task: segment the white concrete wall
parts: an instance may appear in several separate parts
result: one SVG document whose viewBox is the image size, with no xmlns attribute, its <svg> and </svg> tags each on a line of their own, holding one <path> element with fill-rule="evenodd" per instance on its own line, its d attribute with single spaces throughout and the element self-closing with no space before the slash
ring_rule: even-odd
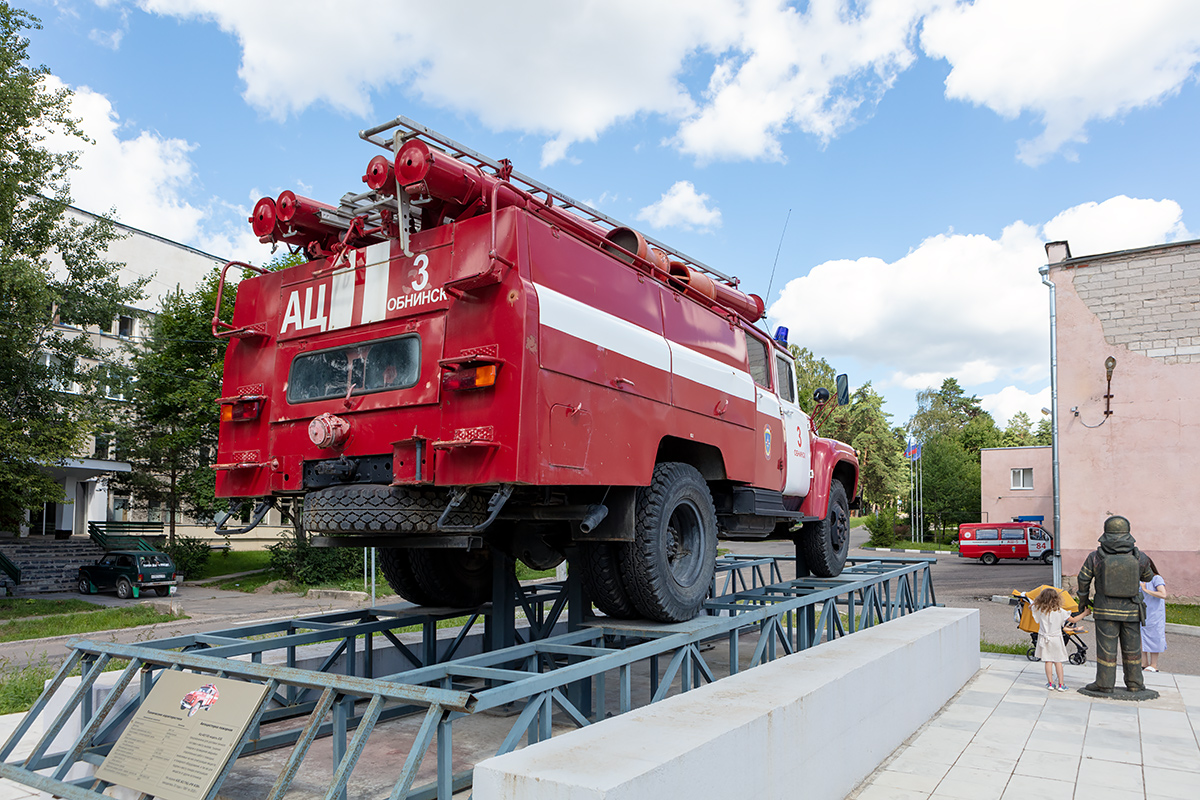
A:
<svg viewBox="0 0 1200 800">
<path fill-rule="evenodd" d="M 934 608 L 807 650 L 658 703 L 476 765 L 473 796 L 479 800 L 564 798 L 606 800 L 737 797 L 840 800 L 960 689 L 979 668 L 979 615 L 977 610 Z"/>
</svg>

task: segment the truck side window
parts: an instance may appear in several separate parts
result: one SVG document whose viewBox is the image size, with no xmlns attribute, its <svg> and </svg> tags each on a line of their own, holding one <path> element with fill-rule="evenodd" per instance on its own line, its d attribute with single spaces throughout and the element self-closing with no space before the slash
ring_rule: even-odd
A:
<svg viewBox="0 0 1200 800">
<path fill-rule="evenodd" d="M 976 540 L 996 540 L 999 538 L 998 531 L 995 529 L 979 529 L 976 533 Z"/>
<path fill-rule="evenodd" d="M 778 388 L 779 397 L 792 404 L 796 404 L 796 393 L 792 359 L 776 353 Z"/>
<path fill-rule="evenodd" d="M 756 384 L 765 388 L 771 388 L 770 374 L 767 345 L 766 343 L 751 335 L 747 335 L 746 339 L 748 355 L 749 373 Z"/>
<path fill-rule="evenodd" d="M 1025 540 L 1025 533 L 1024 529 L 1002 529 L 1001 534 L 1001 538 L 1005 540 Z"/>
</svg>

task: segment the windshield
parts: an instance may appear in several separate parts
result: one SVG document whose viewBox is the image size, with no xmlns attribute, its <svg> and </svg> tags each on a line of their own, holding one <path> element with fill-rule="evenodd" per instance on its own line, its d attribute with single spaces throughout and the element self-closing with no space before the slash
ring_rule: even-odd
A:
<svg viewBox="0 0 1200 800">
<path fill-rule="evenodd" d="M 416 334 L 382 340 L 300 355 L 293 360 L 288 380 L 287 399 L 289 404 L 356 395 L 410 387 L 416 383 L 420 373 L 420 338 Z"/>
</svg>

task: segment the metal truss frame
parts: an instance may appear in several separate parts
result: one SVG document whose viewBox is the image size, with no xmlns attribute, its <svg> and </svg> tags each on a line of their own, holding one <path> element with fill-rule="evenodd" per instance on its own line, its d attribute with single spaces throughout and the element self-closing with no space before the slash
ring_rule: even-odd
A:
<svg viewBox="0 0 1200 800">
<path fill-rule="evenodd" d="M 264 684 L 268 690 L 243 738 L 204 800 L 213 800 L 239 757 L 288 746 L 292 749 L 266 800 L 281 800 L 317 737 L 332 736 L 335 767 L 325 800 L 345 800 L 347 781 L 380 721 L 421 714 L 422 722 L 390 794 L 390 800 L 444 798 L 470 785 L 471 770 L 453 773 L 453 722 L 471 715 L 503 707 L 520 708 L 496 755 L 551 737 L 555 711 L 577 728 L 604 718 L 608 704 L 606 678 L 616 675 L 616 711 L 623 713 L 634 708 L 633 670 L 648 666 L 650 703 L 720 679 L 710 654 L 722 640 L 728 644 L 728 675 L 741 671 L 741 637 L 756 633 L 750 668 L 936 604 L 929 558 L 852 559 L 839 577 L 781 580 L 780 563 L 794 558 L 722 557 L 704 613 L 691 621 L 675 625 L 581 617 L 577 611 L 585 606 L 576 580 L 520 587 L 512 581 L 490 606 L 469 612 L 454 639 L 437 639 L 437 622 L 463 616 L 462 610 L 432 610 L 401 604 L 254 625 L 139 644 L 76 642 L 67 660 L 0 751 L 0 776 L 70 800 L 99 800 L 109 785 L 93 777 L 67 780 L 75 764 L 100 764 L 163 670 L 183 670 Z M 408 666 L 402 672 L 375 675 L 375 637 L 382 637 Z M 129 660 L 105 700 L 95 708 L 91 687 L 115 658 Z M 315 644 L 333 645 L 318 669 L 299 669 L 296 649 Z M 75 711 L 82 712 L 82 730 L 64 750 L 49 752 Z M 414 789 L 417 771 L 430 748 L 436 753 L 437 780 Z M 44 731 L 24 758 L 9 758 L 39 719 Z M 459 657 L 462 643 L 482 623 L 484 652 Z M 420 643 L 402 641 L 399 628 L 420 629 Z M 130 700 L 121 697 L 137 677 L 141 690 Z M 56 715 L 48 711 L 55 695 L 66 696 Z M 81 681 L 71 690 L 67 678 L 78 671 Z M 522 610 L 528 627 L 515 624 Z"/>
</svg>

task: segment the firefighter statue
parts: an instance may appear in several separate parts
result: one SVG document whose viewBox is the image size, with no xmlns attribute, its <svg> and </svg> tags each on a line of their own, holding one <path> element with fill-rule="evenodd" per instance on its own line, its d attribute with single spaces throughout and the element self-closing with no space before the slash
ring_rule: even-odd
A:
<svg viewBox="0 0 1200 800">
<path fill-rule="evenodd" d="M 1081 607 L 1092 611 L 1095 621 L 1097 671 L 1095 681 L 1079 691 L 1084 693 L 1110 695 L 1114 693 L 1118 646 L 1121 652 L 1125 686 L 1127 690 L 1143 700 L 1141 693 L 1146 693 L 1141 666 L 1141 643 L 1140 624 L 1145 618 L 1145 605 L 1138 582 L 1152 580 L 1153 574 L 1149 559 L 1136 548 L 1128 520 L 1120 516 L 1111 516 L 1105 521 L 1099 547 L 1088 555 L 1077 576 Z"/>
</svg>

